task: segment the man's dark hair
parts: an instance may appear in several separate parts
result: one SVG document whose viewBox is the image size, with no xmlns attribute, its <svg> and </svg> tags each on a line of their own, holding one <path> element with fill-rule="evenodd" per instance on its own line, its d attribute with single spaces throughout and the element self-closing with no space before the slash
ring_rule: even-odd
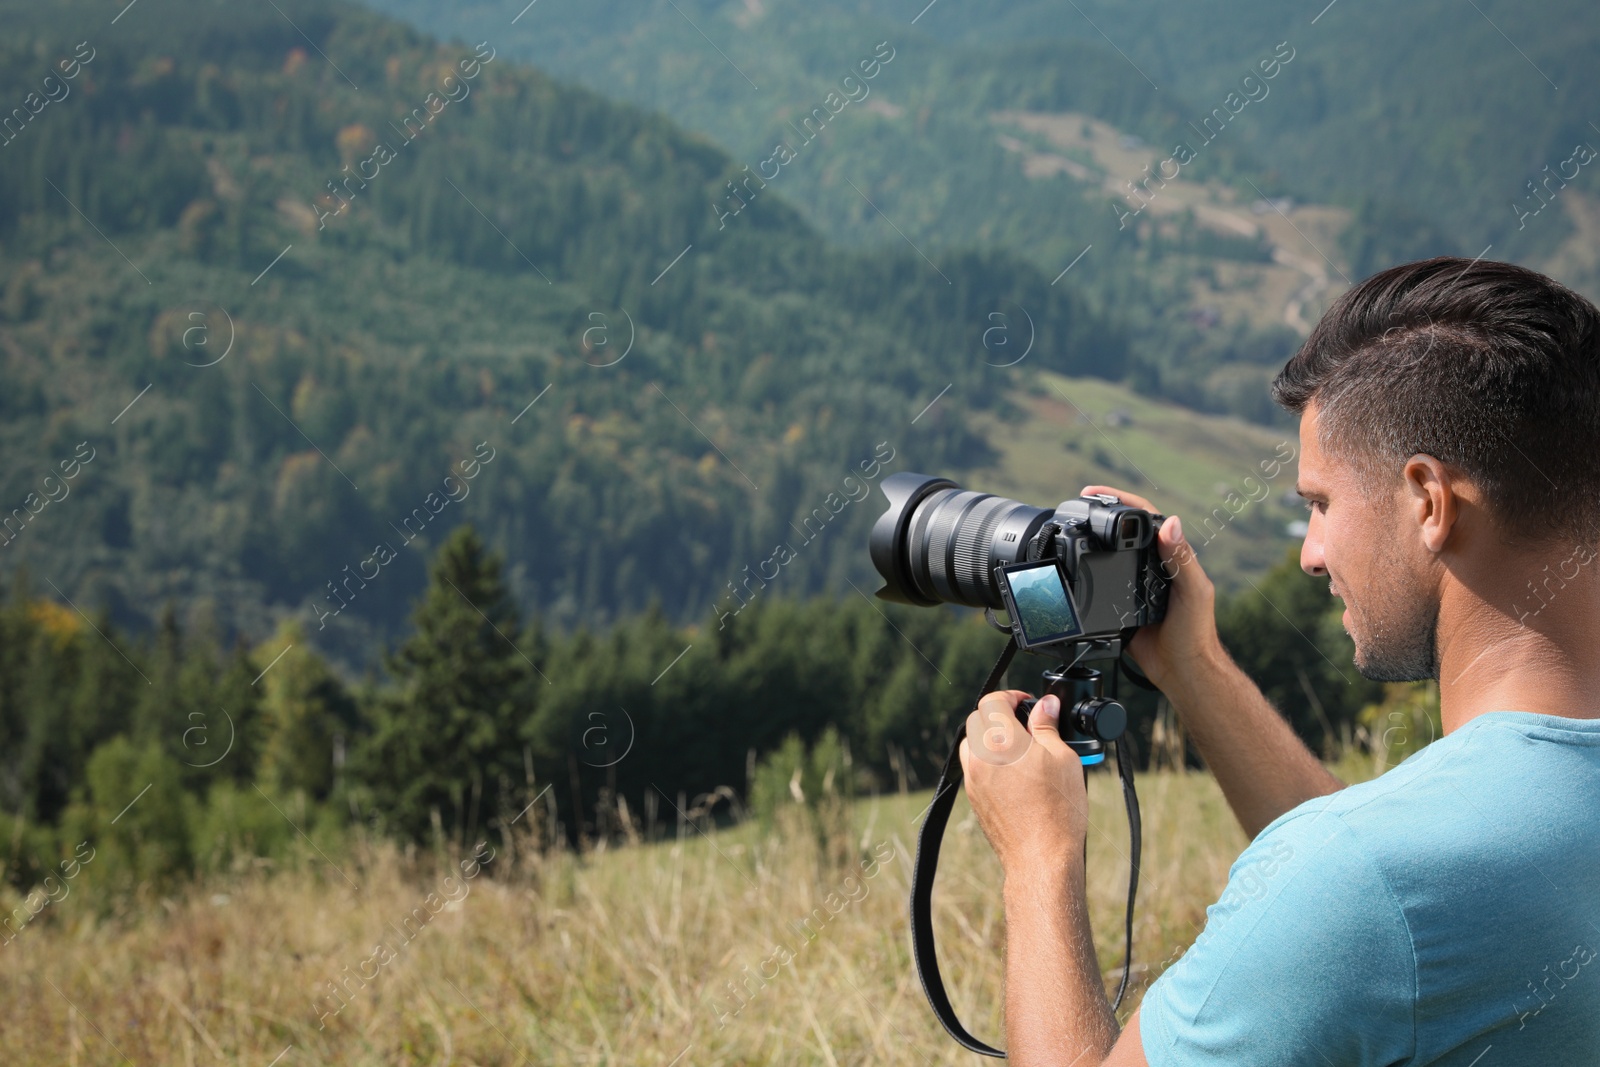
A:
<svg viewBox="0 0 1600 1067">
<path fill-rule="evenodd" d="M 1410 456 L 1422 452 L 1454 467 L 1483 490 L 1491 515 L 1505 535 L 1529 542 L 1573 541 L 1590 546 L 1600 539 L 1600 313 L 1590 301 L 1538 272 L 1507 263 L 1442 257 L 1393 267 L 1364 280 L 1338 299 L 1272 383 L 1273 400 L 1297 415 L 1315 402 L 1323 448 L 1353 463 L 1374 492 L 1386 491 Z"/>
</svg>

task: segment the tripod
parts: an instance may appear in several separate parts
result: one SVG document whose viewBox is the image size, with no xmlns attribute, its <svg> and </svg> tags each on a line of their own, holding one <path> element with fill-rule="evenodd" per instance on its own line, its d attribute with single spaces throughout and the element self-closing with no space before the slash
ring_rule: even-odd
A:
<svg viewBox="0 0 1600 1067">
<path fill-rule="evenodd" d="M 1017 717 L 1025 726 L 1033 707 L 1043 695 L 1054 695 L 1060 700 L 1062 736 L 1086 768 L 1104 762 L 1105 745 L 1122 737 L 1127 727 L 1127 711 L 1121 703 L 1104 695 L 1104 675 L 1100 670 L 1079 664 L 1064 664 L 1047 668 L 1042 672 L 1043 692 L 1039 698 L 1029 698 L 1020 702 L 1016 710 Z"/>
</svg>

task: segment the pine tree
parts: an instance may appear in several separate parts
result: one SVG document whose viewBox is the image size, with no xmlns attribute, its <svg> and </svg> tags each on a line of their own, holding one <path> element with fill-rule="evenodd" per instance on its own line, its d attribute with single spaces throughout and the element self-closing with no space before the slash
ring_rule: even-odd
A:
<svg viewBox="0 0 1600 1067">
<path fill-rule="evenodd" d="M 400 834 L 422 842 L 432 836 L 434 824 L 459 843 L 476 841 L 497 807 L 501 776 L 522 777 L 522 759 L 517 727 L 532 714 L 537 677 L 534 657 L 542 654 L 537 642 L 524 642 L 517 609 L 503 581 L 501 560 L 487 551 L 472 527 L 461 527 L 443 544 L 432 565 L 429 585 L 412 616 L 416 631 L 386 663 L 398 686 L 374 707 L 374 731 L 360 754 L 359 769 L 380 819 Z"/>
</svg>

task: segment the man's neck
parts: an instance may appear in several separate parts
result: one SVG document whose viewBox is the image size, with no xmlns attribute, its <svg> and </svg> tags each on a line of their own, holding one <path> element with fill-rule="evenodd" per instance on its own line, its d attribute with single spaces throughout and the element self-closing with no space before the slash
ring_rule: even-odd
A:
<svg viewBox="0 0 1600 1067">
<path fill-rule="evenodd" d="M 1437 636 L 1442 727 L 1447 734 L 1479 715 L 1496 710 L 1519 711 L 1575 718 L 1600 718 L 1600 568 L 1600 559 L 1585 567 L 1548 568 L 1558 581 L 1543 573 L 1512 592 L 1502 580 L 1486 596 L 1455 584 L 1442 598 Z"/>
</svg>

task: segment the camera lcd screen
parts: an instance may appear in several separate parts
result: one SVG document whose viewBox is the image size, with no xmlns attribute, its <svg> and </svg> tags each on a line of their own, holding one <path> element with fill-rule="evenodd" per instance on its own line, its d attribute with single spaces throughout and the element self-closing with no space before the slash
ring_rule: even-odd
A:
<svg viewBox="0 0 1600 1067">
<path fill-rule="evenodd" d="M 1019 643 L 1024 649 L 1083 634 L 1083 628 L 1060 567 L 1053 559 L 1039 562 L 1000 568 L 1002 585 L 1005 590 L 1008 610 L 1021 632 Z"/>
</svg>

